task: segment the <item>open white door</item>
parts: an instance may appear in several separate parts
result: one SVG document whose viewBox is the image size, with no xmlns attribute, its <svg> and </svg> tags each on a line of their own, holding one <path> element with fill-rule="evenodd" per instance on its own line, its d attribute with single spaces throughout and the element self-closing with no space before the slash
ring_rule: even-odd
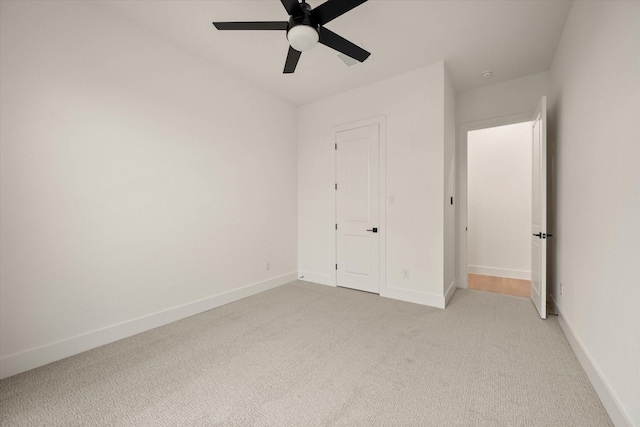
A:
<svg viewBox="0 0 640 427">
<path fill-rule="evenodd" d="M 543 96 L 532 118 L 533 165 L 532 170 L 532 202 L 531 271 L 531 298 L 542 319 L 546 319 L 547 311 L 546 307 L 547 249 L 547 226 L 547 141 L 546 136 L 547 126 L 546 97 Z"/>
</svg>

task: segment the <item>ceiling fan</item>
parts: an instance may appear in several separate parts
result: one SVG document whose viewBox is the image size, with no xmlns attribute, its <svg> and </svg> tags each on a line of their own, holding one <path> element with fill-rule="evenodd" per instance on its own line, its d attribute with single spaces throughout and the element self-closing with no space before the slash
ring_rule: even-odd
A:
<svg viewBox="0 0 640 427">
<path fill-rule="evenodd" d="M 233 22 L 212 22 L 218 30 L 283 30 L 287 32 L 287 38 L 290 45 L 284 68 L 284 73 L 293 73 L 296 67 L 302 52 L 312 49 L 318 42 L 361 62 L 369 57 L 370 53 L 335 33 L 323 27 L 327 23 L 367 1 L 368 0 L 329 0 L 313 9 L 304 0 L 300 3 L 296 0 L 280 0 L 290 17 L 288 21 Z"/>
</svg>

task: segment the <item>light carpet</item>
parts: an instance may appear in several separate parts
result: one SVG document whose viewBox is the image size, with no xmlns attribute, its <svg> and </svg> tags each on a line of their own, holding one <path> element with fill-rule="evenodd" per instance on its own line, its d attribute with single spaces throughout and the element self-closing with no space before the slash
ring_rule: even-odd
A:
<svg viewBox="0 0 640 427">
<path fill-rule="evenodd" d="M 605 426 L 612 424 L 554 317 L 541 321 L 529 299 L 458 289 L 446 311 L 393 300 L 361 292 L 300 282 L 294 282 L 260 294 L 0 381 L 0 426 L 47 425 L 136 425 L 315 426 Z"/>
</svg>

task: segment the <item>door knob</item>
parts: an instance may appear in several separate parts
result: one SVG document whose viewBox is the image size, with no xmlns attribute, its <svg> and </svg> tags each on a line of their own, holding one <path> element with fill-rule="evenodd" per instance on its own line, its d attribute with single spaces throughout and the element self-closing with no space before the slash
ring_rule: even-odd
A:
<svg viewBox="0 0 640 427">
<path fill-rule="evenodd" d="M 532 235 L 540 238 L 542 238 L 542 233 L 537 233 Z"/>
<path fill-rule="evenodd" d="M 375 227 L 371 229 L 367 229 L 366 231 L 376 233 L 378 232 L 378 228 Z"/>
</svg>

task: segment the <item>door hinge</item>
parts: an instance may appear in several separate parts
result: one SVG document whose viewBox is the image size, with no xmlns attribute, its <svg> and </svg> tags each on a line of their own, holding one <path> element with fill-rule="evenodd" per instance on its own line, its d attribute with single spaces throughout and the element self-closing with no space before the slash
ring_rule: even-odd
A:
<svg viewBox="0 0 640 427">
<path fill-rule="evenodd" d="M 337 150 L 337 142 L 335 145 L 335 150 Z"/>
<path fill-rule="evenodd" d="M 336 223 L 335 226 L 335 230 L 338 230 L 338 227 Z"/>
<path fill-rule="evenodd" d="M 337 190 L 338 189 L 337 182 L 335 185 L 335 190 Z"/>
<path fill-rule="evenodd" d="M 335 264 L 335 269 L 338 270 L 338 264 Z"/>
</svg>

